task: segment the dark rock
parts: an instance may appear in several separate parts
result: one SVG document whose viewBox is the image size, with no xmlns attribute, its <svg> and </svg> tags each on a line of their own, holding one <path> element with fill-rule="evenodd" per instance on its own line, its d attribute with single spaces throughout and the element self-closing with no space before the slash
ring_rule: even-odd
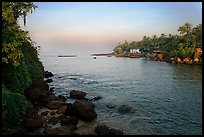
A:
<svg viewBox="0 0 204 137">
<path fill-rule="evenodd" d="M 61 127 L 51 128 L 46 129 L 45 133 L 48 135 L 70 135 L 70 129 L 66 126 L 59 126 Z"/>
<path fill-rule="evenodd" d="M 36 115 L 34 118 L 24 119 L 23 124 L 27 130 L 31 131 L 41 127 L 42 126 L 44 122 L 42 116 L 40 116 Z"/>
<path fill-rule="evenodd" d="M 61 118 L 59 117 L 53 117 L 47 122 L 50 124 L 54 125 L 61 122 Z"/>
<path fill-rule="evenodd" d="M 74 80 L 78 80 L 75 78 L 71 78 L 73 77 L 69 78 L 69 79 Z"/>
<path fill-rule="evenodd" d="M 47 105 L 48 108 L 51 109 L 57 109 L 64 105 L 65 103 L 61 101 L 50 101 Z"/>
<path fill-rule="evenodd" d="M 73 111 L 72 113 L 73 108 L 73 104 L 69 103 L 67 105 L 67 110 L 65 111 L 65 115 L 72 115 Z"/>
<path fill-rule="evenodd" d="M 63 103 L 64 102 L 66 101 L 66 97 L 62 96 L 64 95 L 59 95 L 58 98 L 62 99 Z"/>
<path fill-rule="evenodd" d="M 113 128 L 111 128 L 110 131 L 110 135 L 123 135 L 123 132 L 121 130 Z"/>
<path fill-rule="evenodd" d="M 36 100 L 36 99 L 40 98 L 41 94 L 42 94 L 42 90 L 41 90 L 37 88 L 31 88 L 25 91 L 25 95 L 28 99 L 32 100 Z"/>
<path fill-rule="evenodd" d="M 50 113 L 51 115 L 55 115 L 57 113 L 55 111 L 51 111 Z"/>
<path fill-rule="evenodd" d="M 47 90 L 43 90 L 41 96 L 44 97 L 48 97 L 49 95 L 53 95 L 53 93 L 51 91 Z"/>
<path fill-rule="evenodd" d="M 70 123 L 70 116 L 66 116 L 62 118 L 61 121 L 61 125 L 69 125 Z"/>
<path fill-rule="evenodd" d="M 79 129 L 77 127 L 77 125 L 70 124 L 69 126 L 72 133 L 74 133 L 74 129 L 75 130 Z"/>
<path fill-rule="evenodd" d="M 95 132 L 99 135 L 109 135 L 110 133 L 110 128 L 108 126 L 104 125 L 97 125 L 95 128 Z"/>
<path fill-rule="evenodd" d="M 37 78 L 37 79 L 33 81 L 32 86 L 32 87 L 41 89 L 42 90 L 49 90 L 49 86 L 47 82 L 46 82 L 41 78 Z"/>
<path fill-rule="evenodd" d="M 122 113 L 130 112 L 132 108 L 126 105 L 121 105 L 118 109 L 119 112 Z"/>
<path fill-rule="evenodd" d="M 93 105 L 90 101 L 84 100 L 78 100 L 74 102 L 72 110 L 73 114 L 74 114 L 80 118 L 81 120 L 86 121 L 90 121 L 96 118 L 97 116 L 97 115 L 93 107 Z"/>
<path fill-rule="evenodd" d="M 57 114 L 64 114 L 65 113 L 67 109 L 67 105 L 65 105 L 61 106 L 61 107 L 57 109 Z"/>
<path fill-rule="evenodd" d="M 73 125 L 77 125 L 78 123 L 78 118 L 75 116 L 71 116 L 70 119 L 70 123 Z"/>
<path fill-rule="evenodd" d="M 115 108 L 115 105 L 111 104 L 109 104 L 105 106 L 109 108 L 112 109 L 110 108 Z"/>
<path fill-rule="evenodd" d="M 70 91 L 70 98 L 81 99 L 83 99 L 86 95 L 86 93 L 82 91 L 81 91 L 74 90 Z"/>
<path fill-rule="evenodd" d="M 95 101 L 103 98 L 101 96 L 97 96 L 89 100 L 91 101 Z"/>
<path fill-rule="evenodd" d="M 47 78 L 54 76 L 51 72 L 47 71 L 44 72 L 44 77 Z"/>
<path fill-rule="evenodd" d="M 56 101 L 60 101 L 60 99 L 54 95 L 52 94 L 51 94 L 46 98 L 46 102 Z"/>
<path fill-rule="evenodd" d="M 48 90 L 52 92 L 54 91 L 54 87 L 52 87 Z"/>
<path fill-rule="evenodd" d="M 49 112 L 50 111 L 45 111 L 40 114 L 43 116 L 47 116 L 47 115 Z"/>
<path fill-rule="evenodd" d="M 46 79 L 48 80 L 44 80 L 48 83 L 50 83 L 54 81 L 51 79 Z"/>
</svg>

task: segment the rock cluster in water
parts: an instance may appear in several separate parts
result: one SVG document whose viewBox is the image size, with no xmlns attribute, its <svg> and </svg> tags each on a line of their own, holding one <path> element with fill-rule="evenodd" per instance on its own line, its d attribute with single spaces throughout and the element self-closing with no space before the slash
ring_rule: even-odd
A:
<svg viewBox="0 0 204 137">
<path fill-rule="evenodd" d="M 14 134 L 37 135 L 78 135 L 75 131 L 77 128 L 78 120 L 81 120 L 87 122 L 95 120 L 98 117 L 94 109 L 94 104 L 91 102 L 103 98 L 99 96 L 90 99 L 85 98 L 86 94 L 85 92 L 76 90 L 72 90 L 69 97 L 77 100 L 73 103 L 65 103 L 66 97 L 61 95 L 57 96 L 53 94 L 54 88 L 49 88 L 48 82 L 52 82 L 52 79 L 48 81 L 44 81 L 43 78 L 39 78 L 32 82 L 32 85 L 25 91 L 25 95 L 29 103 L 29 106 L 19 128 L 13 128 L 10 132 L 4 134 Z M 122 131 L 116 129 L 108 128 L 107 134 L 116 134 L 114 135 L 122 134 Z M 100 135 L 104 128 L 103 126 L 96 126 L 94 135 Z M 46 71 L 43 77 L 48 78 L 54 76 L 51 72 Z"/>
</svg>

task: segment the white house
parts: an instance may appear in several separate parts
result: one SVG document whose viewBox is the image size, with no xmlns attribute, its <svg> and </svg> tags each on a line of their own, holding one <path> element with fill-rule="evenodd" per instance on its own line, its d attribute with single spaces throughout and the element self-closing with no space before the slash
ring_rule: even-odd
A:
<svg viewBox="0 0 204 137">
<path fill-rule="evenodd" d="M 140 53 L 139 49 L 130 49 L 130 53 Z"/>
</svg>

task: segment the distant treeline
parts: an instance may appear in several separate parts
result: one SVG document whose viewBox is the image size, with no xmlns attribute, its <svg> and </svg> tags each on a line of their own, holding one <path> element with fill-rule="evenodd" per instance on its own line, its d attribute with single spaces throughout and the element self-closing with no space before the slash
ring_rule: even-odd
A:
<svg viewBox="0 0 204 137">
<path fill-rule="evenodd" d="M 126 40 L 123 44 L 120 44 L 113 49 L 114 54 L 115 53 L 129 53 L 131 49 L 139 49 L 140 52 L 145 53 L 151 53 L 155 50 L 161 50 L 166 57 L 178 57 L 183 59 L 187 57 L 193 59 L 193 55 L 195 54 L 197 48 L 202 48 L 202 24 L 200 24 L 194 27 L 192 27 L 191 23 L 185 23 L 185 24 L 179 27 L 178 30 L 180 34 L 181 35 L 177 35 L 167 34 L 169 35 L 162 34 L 158 37 L 159 36 L 154 35 L 151 37 L 144 36 L 142 40 L 140 41 L 134 41 L 130 43 L 129 44 Z"/>
</svg>

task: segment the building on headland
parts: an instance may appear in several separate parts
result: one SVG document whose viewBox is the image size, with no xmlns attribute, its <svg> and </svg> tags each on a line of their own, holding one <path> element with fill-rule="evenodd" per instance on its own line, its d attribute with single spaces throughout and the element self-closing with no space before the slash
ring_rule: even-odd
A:
<svg viewBox="0 0 204 137">
<path fill-rule="evenodd" d="M 130 49 L 130 53 L 141 53 L 139 49 Z"/>
</svg>

